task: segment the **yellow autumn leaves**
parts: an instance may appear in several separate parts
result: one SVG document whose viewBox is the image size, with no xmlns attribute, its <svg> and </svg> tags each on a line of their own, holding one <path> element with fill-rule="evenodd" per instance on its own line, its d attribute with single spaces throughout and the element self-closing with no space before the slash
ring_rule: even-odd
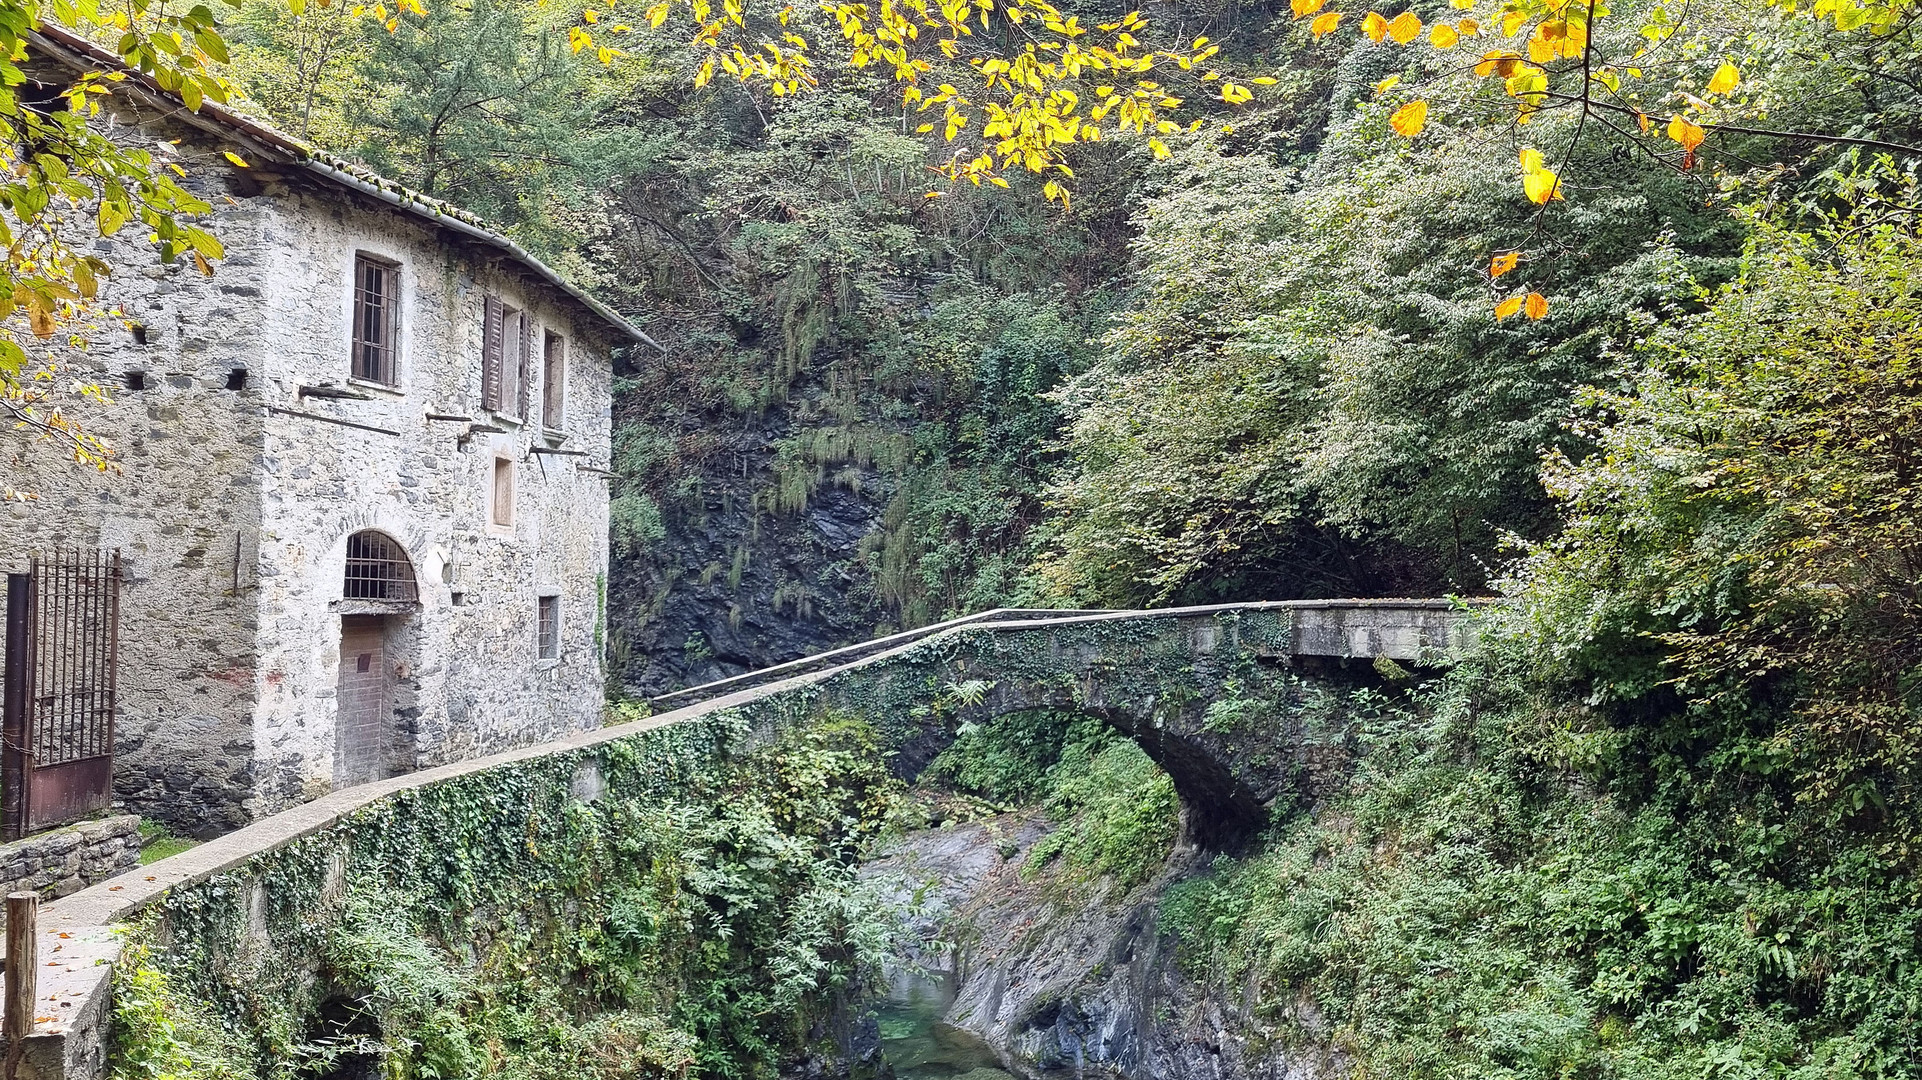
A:
<svg viewBox="0 0 1922 1080">
<path fill-rule="evenodd" d="M 1530 320 L 1539 320 L 1547 314 L 1549 305 L 1547 299 L 1539 293 L 1534 291 L 1514 296 L 1497 304 L 1493 312 L 1498 321 L 1519 313 L 1525 313 Z M 1516 268 L 1520 260 L 1520 252 L 1511 252 L 1493 257 L 1489 271 L 1491 282 Z"/>
<path fill-rule="evenodd" d="M 1498 320 L 1507 318 L 1520 312 L 1526 314 L 1529 319 L 1538 320 L 1546 316 L 1548 309 L 1548 301 L 1540 293 L 1530 292 L 1509 298 L 1496 306 L 1494 314 Z"/>
<path fill-rule="evenodd" d="M 1183 104 L 1161 72 L 1179 67 L 1225 105 L 1246 105 L 1271 78 L 1232 79 L 1203 67 L 1219 48 L 1201 37 L 1189 49 L 1147 47 L 1147 22 L 1137 11 L 1100 26 L 1089 26 L 1041 0 L 827 0 L 825 7 L 845 40 L 850 67 L 890 70 L 910 111 L 939 111 L 918 129 L 957 144 L 955 155 L 935 170 L 956 181 L 996 183 L 1007 168 L 1054 174 L 1047 197 L 1066 202 L 1067 148 L 1120 131 L 1143 134 L 1156 157 L 1170 156 L 1167 138 L 1202 122 L 1178 125 L 1166 115 Z M 1565 74 L 1573 65 L 1550 63 L 1582 57 L 1583 96 L 1594 81 L 1617 93 L 1624 73 L 1606 65 L 1589 72 L 1591 22 L 1609 13 L 1606 0 L 1503 0 L 1489 27 L 1468 16 L 1478 0 L 1450 0 L 1458 16 L 1426 22 L 1414 12 L 1360 14 L 1360 32 L 1377 44 L 1454 49 L 1496 31 L 1519 42 L 1512 49 L 1489 49 L 1470 62 L 1477 76 L 1500 79 L 1522 122 L 1561 99 L 1550 91 L 1550 65 Z M 753 0 L 647 0 L 646 22 L 663 26 L 677 7 L 691 16 L 698 30 L 692 43 L 709 51 L 694 82 L 703 86 L 719 72 L 767 84 L 775 94 L 793 94 L 817 84 L 809 57 L 815 48 L 788 24 L 793 7 L 779 9 L 780 26 L 756 42 L 746 17 Z M 1563 198 L 1560 178 L 1531 150 L 1523 154 L 1523 191 L 1536 206 Z M 1291 13 L 1318 39 L 1338 30 L 1346 17 L 1326 0 L 1290 0 Z M 1388 115 L 1389 127 L 1402 138 L 1417 139 L 1436 116 L 1429 101 L 1399 101 Z M 1683 148 L 1686 168 L 1709 128 L 1688 117 L 1707 105 L 1695 101 L 1667 125 L 1666 134 Z M 960 61 L 972 80 L 931 90 L 924 85 L 941 60 Z M 1723 62 L 1706 82 L 1705 97 L 1727 94 L 1740 85 L 1740 71 Z M 598 44 L 587 28 L 578 28 L 570 43 L 579 51 Z M 1019 30 L 1015 44 L 988 42 L 996 28 Z M 1092 72 L 1101 83 L 1090 97 L 1084 81 Z M 1378 83 L 1377 95 L 1385 95 L 1397 79 Z M 1644 132 L 1653 133 L 1654 123 L 1638 115 Z"/>
<path fill-rule="evenodd" d="M 1336 29 L 1342 17 L 1341 12 L 1321 12 L 1327 0 L 1291 0 L 1291 10 L 1297 20 L 1311 15 L 1315 16 L 1310 26 L 1311 33 L 1317 40 Z"/>
<path fill-rule="evenodd" d="M 1426 28 L 1428 44 L 1437 49 L 1451 49 L 1464 38 L 1477 35 L 1480 31 L 1479 24 L 1473 18 L 1464 18 L 1455 23 L 1439 22 L 1427 27 L 1414 12 L 1404 12 L 1391 18 L 1371 10 L 1362 18 L 1361 31 L 1376 43 L 1391 42 L 1398 45 L 1407 45 L 1422 37 Z M 1412 100 L 1401 105 L 1390 117 L 1390 125 L 1398 134 L 1411 139 L 1419 135 L 1426 127 L 1430 106 L 1423 100 Z M 1296 19 L 1315 16 L 1309 30 L 1317 39 L 1336 29 L 1342 16 L 1340 12 L 1323 12 L 1327 0 L 1291 0 L 1291 9 Z M 1377 94 L 1384 93 L 1399 81 L 1399 77 L 1392 77 L 1377 85 Z"/>
<path fill-rule="evenodd" d="M 1404 12 L 1391 20 L 1372 10 L 1363 18 L 1362 31 L 1374 42 L 1381 43 L 1385 38 L 1401 45 L 1408 44 L 1421 34 L 1423 22 L 1411 12 Z"/>
<path fill-rule="evenodd" d="M 1537 149 L 1525 148 L 1519 154 L 1525 193 L 1531 202 L 1540 206 L 1552 200 L 1564 198 L 1557 172 L 1546 167 L 1542 154 Z"/>
<path fill-rule="evenodd" d="M 1415 100 L 1402 105 L 1390 116 L 1390 126 L 1399 134 L 1408 138 L 1413 138 L 1421 132 L 1426 124 L 1428 107 L 1425 101 Z"/>
<path fill-rule="evenodd" d="M 1558 173 L 1547 166 L 1540 150 L 1526 148 L 1520 151 L 1519 158 L 1525 195 L 1536 205 L 1544 205 L 1550 201 L 1564 198 Z M 1520 312 L 1532 320 L 1542 319 L 1548 312 L 1548 300 L 1539 293 L 1531 291 L 1523 295 L 1514 296 L 1497 304 L 1493 312 L 1499 321 Z M 1497 256 L 1490 264 L 1491 281 L 1516 268 L 1520 260 L 1519 252 Z"/>
</svg>

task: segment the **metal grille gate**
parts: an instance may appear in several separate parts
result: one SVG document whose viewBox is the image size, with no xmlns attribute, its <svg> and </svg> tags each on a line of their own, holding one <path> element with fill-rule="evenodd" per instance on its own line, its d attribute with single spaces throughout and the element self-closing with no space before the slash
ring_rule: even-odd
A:
<svg viewBox="0 0 1922 1080">
<path fill-rule="evenodd" d="M 104 809 L 112 800 L 112 764 L 116 702 L 121 558 L 117 550 L 110 553 L 66 551 L 32 559 L 28 573 L 7 574 L 4 723 L 0 725 L 0 830 L 9 840 Z"/>
</svg>

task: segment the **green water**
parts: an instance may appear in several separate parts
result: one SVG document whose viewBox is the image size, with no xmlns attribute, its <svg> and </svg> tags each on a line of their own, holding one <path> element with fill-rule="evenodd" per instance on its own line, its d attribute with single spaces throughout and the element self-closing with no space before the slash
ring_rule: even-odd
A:
<svg viewBox="0 0 1922 1080">
<path fill-rule="evenodd" d="M 941 981 L 907 973 L 898 976 L 886 999 L 876 1006 L 883 1055 L 899 1080 L 1013 1080 L 988 1045 L 972 1035 L 940 1021 L 954 997 L 953 988 Z"/>
</svg>

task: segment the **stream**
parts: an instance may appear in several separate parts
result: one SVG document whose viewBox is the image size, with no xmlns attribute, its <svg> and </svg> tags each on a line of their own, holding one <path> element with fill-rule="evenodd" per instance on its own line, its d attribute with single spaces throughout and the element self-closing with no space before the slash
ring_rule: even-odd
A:
<svg viewBox="0 0 1922 1080">
<path fill-rule="evenodd" d="M 941 1020 L 956 996 L 951 977 L 930 977 L 904 970 L 897 973 L 887 996 L 875 1005 L 883 1054 L 898 1080 L 1015 1080 L 986 1042 Z"/>
</svg>

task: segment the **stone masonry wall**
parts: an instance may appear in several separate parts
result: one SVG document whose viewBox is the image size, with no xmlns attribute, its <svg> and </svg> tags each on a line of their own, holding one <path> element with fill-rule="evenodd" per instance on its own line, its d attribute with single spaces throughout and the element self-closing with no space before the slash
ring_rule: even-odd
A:
<svg viewBox="0 0 1922 1080">
<path fill-rule="evenodd" d="M 36 891 L 46 900 L 70 895 L 89 885 L 138 867 L 141 847 L 138 815 L 120 815 L 71 825 L 0 846 L 0 892 Z"/>
<path fill-rule="evenodd" d="M 503 264 L 480 258 L 383 207 L 355 207 L 310 186 L 275 183 L 267 275 L 267 394 L 289 411 L 267 417 L 262 544 L 259 563 L 262 636 L 256 747 L 259 812 L 270 812 L 329 790 L 334 772 L 341 587 L 349 535 L 373 528 L 399 541 L 414 565 L 421 603 L 398 627 L 390 616 L 391 663 L 400 665 L 399 739 L 406 769 L 438 764 L 599 726 L 603 693 L 598 625 L 600 583 L 605 576 L 608 492 L 605 478 L 579 467 L 608 467 L 612 372 L 600 323 Z M 348 379 L 353 265 L 357 251 L 398 263 L 405 282 L 398 387 Z M 486 412 L 481 403 L 482 306 L 491 293 L 537 322 L 530 416 L 523 422 L 516 407 Z M 563 419 L 551 428 L 541 415 L 540 337 L 549 331 L 567 341 Z M 540 596 L 560 598 L 560 655 L 538 657 L 536 623 Z M 513 524 L 502 528 L 491 521 L 495 459 L 509 460 L 514 474 Z M 332 384 L 362 396 L 347 399 L 298 398 L 298 386 Z M 426 419 L 427 414 L 472 418 L 471 422 Z M 362 429 L 315 420 L 336 417 Z"/>
<path fill-rule="evenodd" d="M 59 338 L 41 355 L 61 368 L 61 377 L 95 380 L 112 396 L 112 404 L 79 406 L 75 417 L 116 446 L 118 470 L 104 474 L 75 466 L 57 446 L 0 434 L 0 463 L 15 486 L 35 492 L 39 499 L 0 507 L 0 569 L 23 570 L 30 553 L 58 547 L 121 549 L 124 569 L 118 683 L 116 795 L 126 808 L 196 835 L 214 835 L 250 821 L 256 618 L 251 573 L 258 545 L 260 462 L 264 436 L 256 377 L 262 361 L 256 336 L 242 330 L 260 323 L 261 228 L 266 211 L 229 169 L 217 166 L 219 146 L 191 130 L 115 97 L 106 120 L 120 136 L 186 168 L 190 185 L 217 207 L 211 223 L 228 250 L 214 277 L 204 277 L 187 262 L 161 265 L 138 222 L 92 245 L 115 270 L 102 288 L 100 316 L 82 328 L 84 348 Z"/>
</svg>

